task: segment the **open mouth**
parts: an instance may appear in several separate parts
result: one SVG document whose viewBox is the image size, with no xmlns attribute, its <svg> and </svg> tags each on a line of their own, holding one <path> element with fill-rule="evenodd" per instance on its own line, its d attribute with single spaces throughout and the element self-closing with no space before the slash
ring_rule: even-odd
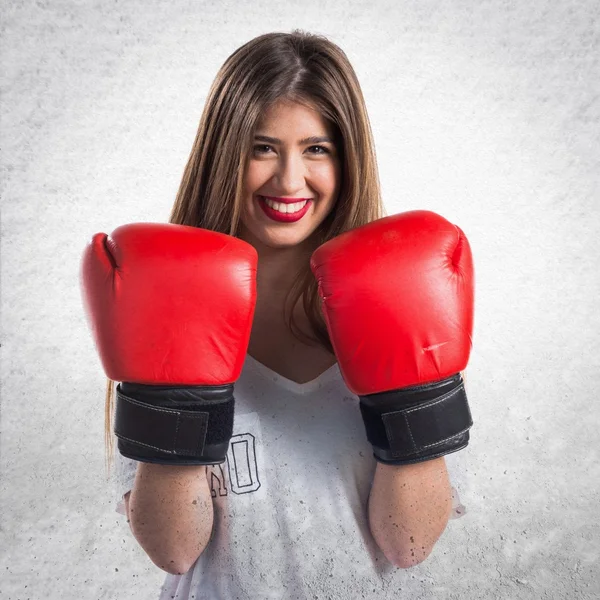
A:
<svg viewBox="0 0 600 600">
<path fill-rule="evenodd" d="M 262 197 L 267 205 L 274 210 L 283 214 L 291 214 L 297 212 L 303 208 L 307 204 L 308 200 L 302 200 L 298 202 L 290 204 L 278 202 L 266 197 Z"/>
<path fill-rule="evenodd" d="M 278 202 L 270 198 L 262 196 L 257 196 L 258 202 L 264 213 L 272 220 L 280 222 L 295 222 L 301 219 L 307 212 L 312 202 L 311 198 L 292 203 L 286 203 Z"/>
</svg>

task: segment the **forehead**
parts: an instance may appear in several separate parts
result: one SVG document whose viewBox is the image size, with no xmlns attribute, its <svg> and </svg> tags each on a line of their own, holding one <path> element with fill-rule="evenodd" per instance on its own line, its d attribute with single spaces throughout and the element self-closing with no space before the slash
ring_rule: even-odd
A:
<svg viewBox="0 0 600 600">
<path fill-rule="evenodd" d="M 314 135 L 319 133 L 324 134 L 331 134 L 331 128 L 327 121 L 316 108 L 307 104 L 286 100 L 281 100 L 266 109 L 259 121 L 256 129 L 257 133 L 278 132 L 282 134 L 286 132 L 290 134 L 305 132 Z"/>
</svg>

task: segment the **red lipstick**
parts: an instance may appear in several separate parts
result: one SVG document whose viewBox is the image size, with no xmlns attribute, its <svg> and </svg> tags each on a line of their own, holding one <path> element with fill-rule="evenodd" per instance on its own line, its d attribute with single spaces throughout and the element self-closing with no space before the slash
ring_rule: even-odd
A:
<svg viewBox="0 0 600 600">
<path fill-rule="evenodd" d="M 258 196 L 258 203 L 266 215 L 271 219 L 278 222 L 290 223 L 299 221 L 307 212 L 311 204 L 311 199 L 305 198 L 280 198 L 268 197 L 269 199 L 282 204 L 292 204 L 306 200 L 306 205 L 294 213 L 282 213 L 270 207 L 265 201 L 265 197 L 261 196 Z"/>
</svg>

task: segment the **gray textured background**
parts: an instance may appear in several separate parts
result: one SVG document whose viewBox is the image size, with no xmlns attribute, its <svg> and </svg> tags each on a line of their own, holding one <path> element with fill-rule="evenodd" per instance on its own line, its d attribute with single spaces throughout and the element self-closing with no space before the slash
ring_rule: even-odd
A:
<svg viewBox="0 0 600 600">
<path fill-rule="evenodd" d="M 599 84 L 600 18 L 598 1 L 346 1 L 320 7 L 318 2 L 66 1 L 8 2 L 2 1 L 2 351 L 0 596 L 4 599 L 156 599 L 163 577 L 133 540 L 123 517 L 114 512 L 114 498 L 103 464 L 103 374 L 84 319 L 78 285 L 79 255 L 92 234 L 132 221 L 166 221 L 191 146 L 208 88 L 220 65 L 241 44 L 261 33 L 298 27 L 330 36 L 350 56 L 364 90 L 375 136 L 385 200 L 389 213 L 421 207 L 437 211 L 461 225 L 472 242 L 477 268 L 476 336 L 468 383 L 475 423 L 469 448 L 462 453 L 459 490 L 468 515 L 451 524 L 428 561 L 406 572 L 401 598 L 591 599 L 600 593 L 598 402 L 600 349 Z"/>
</svg>

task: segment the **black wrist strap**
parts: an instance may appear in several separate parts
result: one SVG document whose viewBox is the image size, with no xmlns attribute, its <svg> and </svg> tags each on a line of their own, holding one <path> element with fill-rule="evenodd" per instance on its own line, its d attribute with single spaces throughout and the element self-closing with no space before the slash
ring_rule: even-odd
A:
<svg viewBox="0 0 600 600">
<path fill-rule="evenodd" d="M 458 374 L 440 382 L 360 397 L 360 407 L 369 442 L 373 445 L 374 455 L 379 462 L 390 464 L 408 464 L 433 459 L 460 450 L 469 444 L 469 430 L 473 424 L 462 377 Z"/>
<path fill-rule="evenodd" d="M 141 461 L 158 463 L 209 464 L 223 461 L 232 434 L 234 402 L 232 385 L 215 388 L 175 388 L 142 386 L 122 383 L 130 393 L 126 394 L 121 390 L 121 385 L 117 386 L 117 398 L 114 425 L 114 431 L 119 440 L 119 447 L 122 454 Z"/>
</svg>

